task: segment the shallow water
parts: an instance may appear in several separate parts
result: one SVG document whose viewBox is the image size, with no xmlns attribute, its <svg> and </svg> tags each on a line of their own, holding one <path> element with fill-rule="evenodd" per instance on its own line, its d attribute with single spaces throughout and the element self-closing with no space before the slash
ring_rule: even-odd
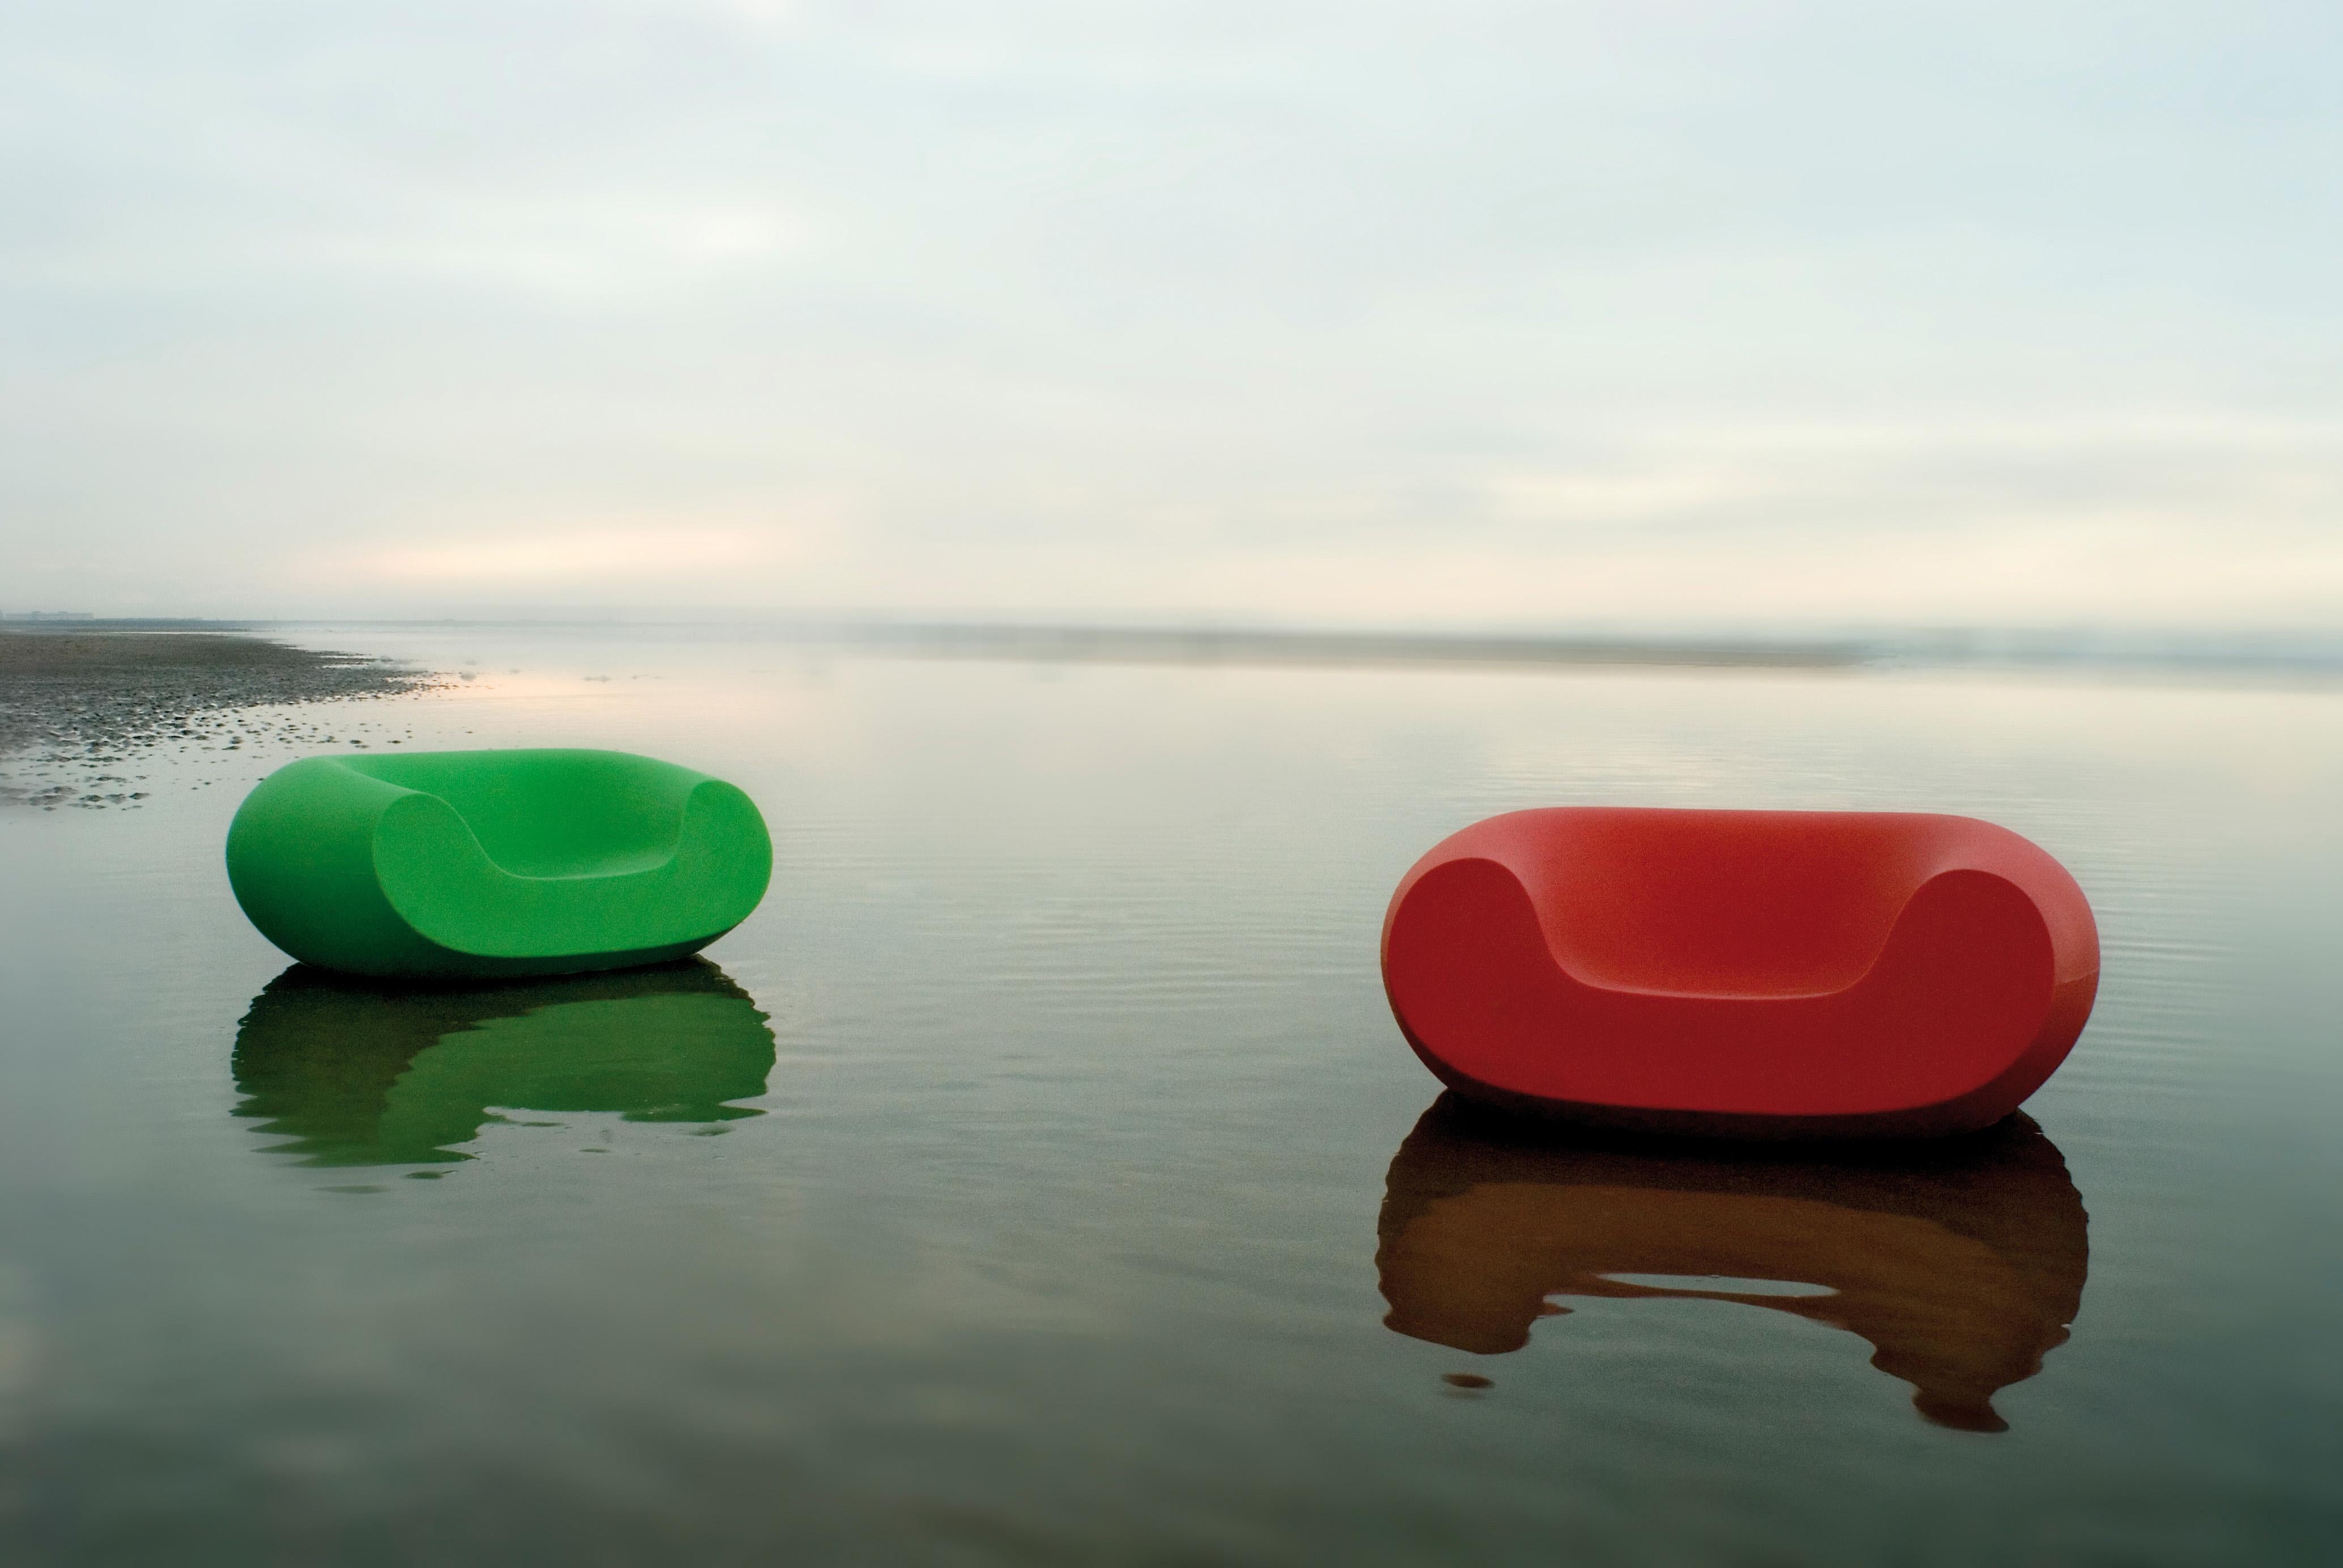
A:
<svg viewBox="0 0 2343 1568">
<path fill-rule="evenodd" d="M 136 813 L 0 813 L 0 1544 L 12 1561 L 2282 1563 L 2330 1560 L 2343 1527 L 2343 1142 L 2331 1125 L 2343 1099 L 2343 694 L 1836 674 L 1269 670 L 835 659 L 749 638 L 463 629 L 318 631 L 313 641 L 469 669 L 457 689 L 336 710 L 336 746 L 606 745 L 668 756 L 742 783 L 775 831 L 774 890 L 699 966 L 417 998 L 293 974 L 235 910 L 218 849 L 241 790 L 292 754 L 271 741 L 155 758 L 156 791 Z M 2005 821 L 2058 854 L 2094 900 L 2107 951 L 2098 1011 L 2066 1069 L 1995 1134 L 1906 1156 L 1763 1154 L 1531 1136 L 1445 1103 L 1392 1026 L 1374 969 L 1383 900 L 1414 855 L 1464 820 L 1522 805 L 1577 802 L 1950 809 Z"/>
</svg>

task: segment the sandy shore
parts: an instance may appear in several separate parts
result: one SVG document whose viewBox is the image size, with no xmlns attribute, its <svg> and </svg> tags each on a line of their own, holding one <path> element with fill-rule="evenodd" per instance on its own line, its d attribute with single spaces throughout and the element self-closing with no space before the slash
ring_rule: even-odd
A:
<svg viewBox="0 0 2343 1568">
<path fill-rule="evenodd" d="M 306 738 L 316 723 L 299 711 L 307 705 L 399 694 L 437 686 L 440 678 L 408 667 L 353 655 L 309 650 L 229 631 L 163 631 L 100 627 L 0 628 L 0 802 L 90 808 L 127 805 L 146 797 L 144 760 L 169 749 L 196 746 L 235 749 L 260 737 Z"/>
</svg>

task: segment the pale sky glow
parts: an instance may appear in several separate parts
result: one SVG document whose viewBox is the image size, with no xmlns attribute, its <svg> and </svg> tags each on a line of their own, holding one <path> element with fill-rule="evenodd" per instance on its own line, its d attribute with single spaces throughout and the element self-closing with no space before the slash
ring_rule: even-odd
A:
<svg viewBox="0 0 2343 1568">
<path fill-rule="evenodd" d="M 200 0 L 81 0 L 0 10 L 0 608 L 235 615 L 845 611 L 1248 618 L 1371 624 L 1793 627 L 1857 622 L 2343 628 L 2343 6 L 2318 3 L 1776 3 L 957 5 L 494 0 L 339 7 Z"/>
<path fill-rule="evenodd" d="M 354 575 L 391 583 L 424 585 L 496 584 L 510 589 L 534 583 L 648 578 L 691 585 L 709 573 L 770 569 L 804 554 L 802 537 L 779 522 L 723 528 L 682 528 L 667 519 L 649 519 L 631 527 L 594 528 L 578 521 L 532 536 L 512 534 L 500 523 L 437 540 L 342 557 L 326 557 L 308 563 L 305 581 L 320 592 Z"/>
</svg>

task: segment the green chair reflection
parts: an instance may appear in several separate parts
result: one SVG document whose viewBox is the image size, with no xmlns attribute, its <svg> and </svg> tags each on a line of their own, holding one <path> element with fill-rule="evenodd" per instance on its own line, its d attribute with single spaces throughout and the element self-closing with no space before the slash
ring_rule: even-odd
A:
<svg viewBox="0 0 2343 1568">
<path fill-rule="evenodd" d="M 1914 1404 L 1930 1422 L 1966 1431 L 2004 1431 L 1993 1394 L 2039 1372 L 2045 1353 L 2064 1342 L 2079 1308 L 2087 1264 L 2087 1214 L 2056 1147 L 2023 1114 L 1976 1135 L 1921 1148 L 1819 1157 L 1769 1151 L 1722 1153 L 1616 1141 L 1556 1141 L 1553 1130 L 1512 1123 L 1443 1093 L 1403 1141 L 1390 1169 L 1379 1227 L 1378 1272 L 1392 1330 L 1462 1351 L 1489 1355 L 1521 1349 L 1535 1319 L 1568 1312 L 1550 1296 L 1717 1300 L 1781 1312 L 1855 1333 L 1874 1346 L 1873 1365 L 1914 1386 Z"/>
<path fill-rule="evenodd" d="M 774 1037 L 753 1000 L 710 962 L 695 960 L 649 969 L 458 989 L 417 989 L 354 980 L 297 964 L 267 985 L 241 1023 L 232 1070 L 243 1100 L 235 1111 L 284 1140 L 266 1151 L 319 1167 L 447 1163 L 474 1157 L 458 1150 L 502 1111 L 619 1114 L 633 1121 L 712 1123 L 762 1114 L 729 1102 L 761 1095 L 776 1057 Z"/>
</svg>

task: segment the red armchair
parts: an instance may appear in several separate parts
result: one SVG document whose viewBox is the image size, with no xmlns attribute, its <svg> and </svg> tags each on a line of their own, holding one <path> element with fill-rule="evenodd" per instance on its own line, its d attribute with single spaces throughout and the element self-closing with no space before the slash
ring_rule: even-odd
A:
<svg viewBox="0 0 2343 1568">
<path fill-rule="evenodd" d="M 1666 1131 L 1758 1137 L 1935 1135 L 1983 1128 L 2013 1111 L 2062 1062 L 2091 1010 L 2100 965 L 2095 922 L 2079 886 L 2050 855 L 2016 833 L 1974 819 L 1917 814 L 1715 811 L 1567 808 L 1515 812 L 1479 822 L 1441 842 L 1406 874 L 1391 901 L 1382 942 L 1385 988 L 1408 1043 L 1443 1082 L 1471 1098 L 1600 1123 Z"/>
</svg>

